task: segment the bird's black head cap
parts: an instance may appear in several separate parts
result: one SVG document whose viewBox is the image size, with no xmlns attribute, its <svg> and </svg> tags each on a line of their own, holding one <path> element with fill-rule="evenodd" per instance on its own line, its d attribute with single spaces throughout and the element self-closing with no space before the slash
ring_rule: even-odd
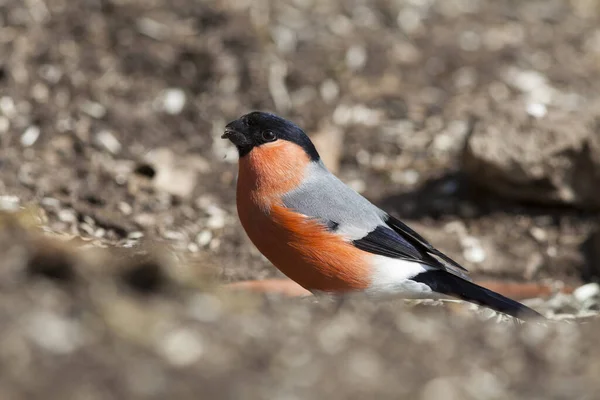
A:
<svg viewBox="0 0 600 400">
<path fill-rule="evenodd" d="M 261 145 L 279 140 L 285 140 L 296 144 L 303 148 L 306 153 L 312 161 L 318 161 L 320 157 L 315 147 L 303 130 L 293 123 L 276 115 L 264 112 L 255 111 L 247 114 L 227 124 L 222 138 L 228 139 L 237 147 L 240 157 L 247 155 L 252 149 Z"/>
</svg>

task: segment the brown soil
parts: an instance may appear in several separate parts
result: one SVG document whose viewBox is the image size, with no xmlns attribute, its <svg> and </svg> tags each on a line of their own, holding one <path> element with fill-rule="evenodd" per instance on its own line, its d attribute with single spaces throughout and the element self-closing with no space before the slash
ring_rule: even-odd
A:
<svg viewBox="0 0 600 400">
<path fill-rule="evenodd" d="M 460 172 L 461 151 L 474 121 L 494 113 L 500 103 L 519 100 L 525 95 L 506 78 L 506 69 L 537 70 L 555 89 L 592 102 L 600 91 L 599 3 L 592 1 L 449 1 L 401 3 L 389 1 L 258 1 L 248 8 L 237 1 L 150 0 L 8 0 L 0 3 L 0 195 L 3 203 L 34 207 L 45 231 L 68 242 L 59 245 L 34 237 L 2 219 L 0 304 L 0 399 L 225 398 L 582 398 L 598 390 L 599 358 L 596 336 L 599 321 L 546 328 L 495 323 L 441 307 L 408 308 L 400 303 L 377 305 L 360 300 L 339 309 L 310 301 L 258 295 L 229 302 L 203 287 L 205 270 L 220 283 L 282 276 L 249 243 L 237 220 L 235 209 L 235 152 L 219 137 L 226 122 L 252 109 L 269 109 L 296 121 L 311 135 L 335 124 L 345 134 L 338 175 L 377 204 L 408 221 L 437 247 L 462 263 L 478 278 L 579 285 L 597 277 L 581 246 L 597 224 L 597 215 L 575 209 L 511 203 L 469 183 Z M 479 239 L 486 260 L 471 260 L 457 231 Z M 140 261 L 133 252 L 172 254 L 186 261 Z M 86 248 L 109 247 L 109 255 L 71 255 L 82 237 Z M 533 302 L 546 310 L 577 312 Z"/>
</svg>

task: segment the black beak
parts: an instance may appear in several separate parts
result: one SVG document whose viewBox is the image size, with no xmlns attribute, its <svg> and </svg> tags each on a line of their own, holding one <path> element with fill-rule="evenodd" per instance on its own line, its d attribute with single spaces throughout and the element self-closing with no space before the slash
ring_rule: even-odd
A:
<svg viewBox="0 0 600 400">
<path fill-rule="evenodd" d="M 221 137 L 223 139 L 230 139 L 230 137 L 236 133 L 235 131 L 231 129 L 226 127 L 225 130 L 225 131 Z"/>
<path fill-rule="evenodd" d="M 239 147 L 242 146 L 246 146 L 250 144 L 250 140 L 244 132 L 246 131 L 246 128 L 240 119 L 233 121 L 226 125 L 224 133 L 220 138 L 230 140 L 233 144 Z"/>
</svg>

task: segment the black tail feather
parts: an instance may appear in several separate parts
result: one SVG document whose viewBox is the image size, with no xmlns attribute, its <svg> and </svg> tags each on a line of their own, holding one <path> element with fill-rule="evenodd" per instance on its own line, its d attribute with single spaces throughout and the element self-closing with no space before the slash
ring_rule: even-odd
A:
<svg viewBox="0 0 600 400">
<path fill-rule="evenodd" d="M 531 317 L 544 318 L 543 316 L 530 308 L 520 303 L 495 292 L 442 270 L 431 270 L 415 276 L 412 280 L 426 284 L 434 291 L 443 294 L 459 298 L 463 300 L 487 307 L 505 314 L 522 319 Z"/>
</svg>

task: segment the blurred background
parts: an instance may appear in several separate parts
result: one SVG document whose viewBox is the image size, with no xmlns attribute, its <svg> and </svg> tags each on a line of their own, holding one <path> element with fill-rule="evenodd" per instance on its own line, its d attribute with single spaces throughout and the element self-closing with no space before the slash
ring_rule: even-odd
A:
<svg viewBox="0 0 600 400">
<path fill-rule="evenodd" d="M 266 0 L 0 0 L 0 399 L 323 398 L 418 398 L 423 399 L 592 398 L 600 371 L 596 336 L 600 306 L 598 211 L 600 207 L 600 3 L 596 0 L 374 0 L 370 1 Z M 346 183 L 426 236 L 433 244 L 469 269 L 476 280 L 523 301 L 554 319 L 545 326 L 518 326 L 501 318 L 462 307 L 350 302 L 337 311 L 329 306 L 275 294 L 223 293 L 222 284 L 282 277 L 253 247 L 240 227 L 235 209 L 236 150 L 220 137 L 227 122 L 255 109 L 271 111 L 297 122 L 313 138 L 327 165 Z"/>
</svg>

